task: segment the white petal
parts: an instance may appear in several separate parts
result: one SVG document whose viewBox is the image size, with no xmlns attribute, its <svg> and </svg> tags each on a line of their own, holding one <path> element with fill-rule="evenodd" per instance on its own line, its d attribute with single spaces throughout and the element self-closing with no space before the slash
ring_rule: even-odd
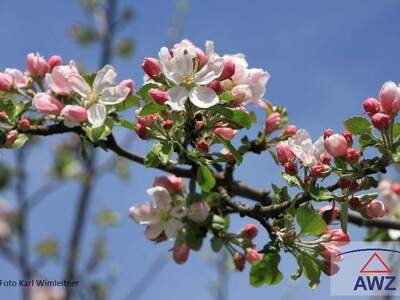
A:
<svg viewBox="0 0 400 300">
<path fill-rule="evenodd" d="M 132 206 L 129 210 L 129 217 L 133 219 L 136 223 L 141 224 L 146 224 L 153 223 L 156 219 L 156 217 L 152 208 L 149 204 L 140 204 Z"/>
<path fill-rule="evenodd" d="M 208 108 L 217 104 L 218 104 L 219 100 L 219 99 L 216 93 L 211 89 L 207 87 L 197 86 L 191 92 L 189 98 L 192 103 L 196 106 L 200 108 Z"/>
<path fill-rule="evenodd" d="M 104 89 L 103 89 L 101 94 L 99 96 L 98 101 L 106 105 L 114 105 L 120 103 L 125 100 L 128 95 L 130 91 L 130 89 L 125 87 L 126 88 L 116 87 L 109 87 Z"/>
<path fill-rule="evenodd" d="M 200 85 L 205 85 L 209 83 L 220 76 L 222 72 L 224 67 L 224 63 L 223 58 L 219 57 L 217 57 L 212 60 L 209 60 L 205 66 L 198 72 L 195 75 L 195 82 Z"/>
<path fill-rule="evenodd" d="M 165 188 L 158 186 L 157 186 L 147 190 L 147 193 L 154 198 L 155 204 L 155 208 L 161 210 L 165 211 L 169 211 L 171 207 L 171 201 L 172 201 L 171 197 L 169 193 Z"/>
<path fill-rule="evenodd" d="M 162 222 L 158 222 L 160 223 L 154 223 L 147 226 L 145 230 L 145 234 L 148 239 L 153 240 L 157 238 L 162 232 L 164 228 L 164 223 Z"/>
<path fill-rule="evenodd" d="M 170 219 L 169 221 L 164 224 L 164 230 L 166 235 L 168 239 L 172 239 L 177 237 L 179 231 L 183 226 L 183 224 L 179 221 L 175 219 Z"/>
<path fill-rule="evenodd" d="M 71 86 L 72 90 L 79 94 L 80 96 L 85 97 L 85 98 L 89 96 L 91 92 L 91 88 L 90 87 L 83 77 L 78 74 L 71 74 L 67 76 L 67 79 Z"/>
<path fill-rule="evenodd" d="M 183 206 L 176 206 L 171 210 L 170 215 L 178 219 L 180 219 L 186 216 L 187 212 L 186 208 Z"/>
<path fill-rule="evenodd" d="M 167 92 L 169 99 L 166 103 L 167 104 L 174 110 L 179 111 L 181 111 L 185 109 L 184 105 L 186 101 L 189 96 L 189 92 L 184 88 L 179 86 L 175 86 L 168 90 Z"/>
<path fill-rule="evenodd" d="M 96 104 L 92 106 L 87 110 L 88 115 L 88 119 L 90 123 L 91 123 L 93 128 L 97 128 L 102 126 L 103 125 L 107 115 L 106 107 L 102 104 Z"/>
<path fill-rule="evenodd" d="M 159 56 L 160 68 L 162 72 L 169 80 L 174 81 L 174 79 L 172 76 L 172 74 L 169 68 L 169 62 L 171 58 L 169 50 L 167 47 L 162 47 L 159 52 Z"/>
<path fill-rule="evenodd" d="M 99 94 L 106 88 L 110 87 L 114 85 L 114 82 L 117 76 L 117 74 L 114 68 L 110 65 L 105 65 L 97 74 L 94 80 L 93 85 L 93 90 L 98 94 Z"/>
<path fill-rule="evenodd" d="M 391 239 L 396 240 L 400 238 L 400 230 L 389 229 L 388 232 L 389 235 Z"/>
</svg>

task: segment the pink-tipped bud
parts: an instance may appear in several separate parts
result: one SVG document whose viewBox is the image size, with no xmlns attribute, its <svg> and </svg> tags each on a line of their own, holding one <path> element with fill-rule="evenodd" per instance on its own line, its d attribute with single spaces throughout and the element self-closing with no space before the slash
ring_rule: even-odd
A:
<svg viewBox="0 0 400 300">
<path fill-rule="evenodd" d="M 136 114 L 137 121 L 141 126 L 146 127 L 150 127 L 154 122 L 157 119 L 158 115 L 156 114 L 151 114 L 144 116 L 140 116 L 141 108 L 135 111 L 135 116 Z"/>
<path fill-rule="evenodd" d="M 44 93 L 39 93 L 37 94 L 36 94 L 32 101 L 32 104 L 34 108 L 40 112 L 48 114 L 59 115 L 63 108 L 63 105 L 54 97 L 48 94 Z"/>
<path fill-rule="evenodd" d="M 139 123 L 135 124 L 134 130 L 137 134 L 142 140 L 145 140 L 149 138 L 149 130 L 143 124 Z"/>
<path fill-rule="evenodd" d="M 210 208 L 207 203 L 203 201 L 193 203 L 189 208 L 188 213 L 188 218 L 193 221 L 197 223 L 202 223 L 207 220 L 209 214 Z"/>
<path fill-rule="evenodd" d="M 331 235 L 330 236 L 330 241 L 333 242 L 337 245 L 341 246 L 346 244 L 350 242 L 352 238 L 341 229 L 330 229 L 327 234 Z"/>
<path fill-rule="evenodd" d="M 241 229 L 240 234 L 248 238 L 249 239 L 253 239 L 257 236 L 258 232 L 258 229 L 256 225 L 254 224 L 247 224 Z"/>
<path fill-rule="evenodd" d="M 49 66 L 45 58 L 38 53 L 31 53 L 27 55 L 27 68 L 32 77 L 37 78 L 42 78 L 49 70 Z"/>
<path fill-rule="evenodd" d="M 53 68 L 62 64 L 62 57 L 58 55 L 54 55 L 49 58 L 47 63 L 50 69 L 54 69 Z"/>
<path fill-rule="evenodd" d="M 329 137 L 333 135 L 334 133 L 335 135 L 334 130 L 330 129 L 326 129 L 324 132 L 324 140 Z"/>
<path fill-rule="evenodd" d="M 144 71 L 150 78 L 154 79 L 155 77 L 159 76 L 161 71 L 159 61 L 155 58 L 149 57 L 145 57 L 143 63 L 142 62 L 142 67 Z"/>
<path fill-rule="evenodd" d="M 283 134 L 284 135 L 290 137 L 296 134 L 297 130 L 297 127 L 294 125 L 289 125 L 284 129 Z"/>
<path fill-rule="evenodd" d="M 294 161 L 295 159 L 295 155 L 290 148 L 287 141 L 283 141 L 283 142 L 278 143 L 276 147 L 277 157 L 278 161 L 282 164 L 284 164 L 290 161 Z"/>
<path fill-rule="evenodd" d="M 351 145 L 353 141 L 353 137 L 351 132 L 347 130 L 344 130 L 342 133 L 343 137 L 345 138 L 348 143 L 348 145 Z"/>
<path fill-rule="evenodd" d="M 128 96 L 131 96 L 134 92 L 135 83 L 134 82 L 132 79 L 126 79 L 122 81 L 118 84 L 119 89 L 120 88 L 128 88 L 129 90 Z"/>
<path fill-rule="evenodd" d="M 368 99 L 364 100 L 363 105 L 365 112 L 369 114 L 370 116 L 374 115 L 374 114 L 379 112 L 380 108 L 380 104 L 378 100 L 374 98 L 366 98 Z"/>
<path fill-rule="evenodd" d="M 7 133 L 5 145 L 7 146 L 11 146 L 14 143 L 18 136 L 18 132 L 16 130 L 12 130 Z"/>
<path fill-rule="evenodd" d="M 342 157 L 346 155 L 347 147 L 348 149 L 348 144 L 346 140 L 342 135 L 338 134 L 333 134 L 325 139 L 324 144 L 325 148 L 329 154 L 330 154 L 335 157 Z"/>
<path fill-rule="evenodd" d="M 172 127 L 173 123 L 173 121 L 169 119 L 165 120 L 163 122 L 163 128 L 168 129 Z"/>
<path fill-rule="evenodd" d="M 30 128 L 31 124 L 30 120 L 26 118 L 23 118 L 18 121 L 18 126 L 23 129 L 27 129 Z"/>
<path fill-rule="evenodd" d="M 393 114 L 398 112 L 400 108 L 400 103 L 398 87 L 397 87 L 396 83 L 390 81 L 385 83 L 384 83 L 382 87 L 379 95 L 380 105 L 383 111 L 388 114 Z"/>
<path fill-rule="evenodd" d="M 200 69 L 205 65 L 207 61 L 207 57 L 205 53 L 199 48 L 196 47 L 194 50 L 196 54 L 198 61 L 198 69 Z"/>
<path fill-rule="evenodd" d="M 393 183 L 391 186 L 391 190 L 395 193 L 399 195 L 400 195 L 400 183 Z"/>
<path fill-rule="evenodd" d="M 322 160 L 323 164 L 328 165 L 330 165 L 332 160 L 332 157 L 329 155 L 323 155 Z"/>
<path fill-rule="evenodd" d="M 338 265 L 338 264 L 331 262 L 327 260 L 326 260 L 322 263 L 321 270 L 328 276 L 332 276 L 336 274 L 340 269 L 340 267 Z"/>
<path fill-rule="evenodd" d="M 373 218 L 383 217 L 385 214 L 385 208 L 384 203 L 378 200 L 374 200 L 367 204 L 366 209 L 366 210 L 368 217 Z"/>
<path fill-rule="evenodd" d="M 293 162 L 287 162 L 287 164 L 286 162 L 284 166 L 285 170 L 285 174 L 286 173 L 290 175 L 294 175 L 293 176 L 297 174 L 297 167 L 295 163 Z"/>
<path fill-rule="evenodd" d="M 360 153 L 357 149 L 353 148 L 348 148 L 346 152 L 346 156 L 345 157 L 348 162 L 354 162 L 358 161 L 360 157 Z"/>
<path fill-rule="evenodd" d="M 259 261 L 263 259 L 263 254 L 259 253 L 256 249 L 251 248 L 247 248 L 246 251 L 246 260 L 251 264 L 252 264 Z"/>
<path fill-rule="evenodd" d="M 197 120 L 195 120 L 194 124 L 196 129 L 198 129 L 202 127 L 203 125 L 203 121 Z"/>
<path fill-rule="evenodd" d="M 174 175 L 169 175 L 171 176 L 164 176 L 156 177 L 153 183 L 153 186 L 160 186 L 165 188 L 170 193 L 176 193 L 182 191 L 184 187 L 184 182 L 182 178 Z"/>
<path fill-rule="evenodd" d="M 224 89 L 220 81 L 218 80 L 215 80 L 211 81 L 208 85 L 208 87 L 215 91 L 215 92 L 217 95 L 221 94 L 224 90 Z"/>
<path fill-rule="evenodd" d="M 235 71 L 235 64 L 233 60 L 228 58 L 229 59 L 224 59 L 224 67 L 222 72 L 219 78 L 220 81 L 231 78 L 234 75 Z"/>
<path fill-rule="evenodd" d="M 280 114 L 276 112 L 268 116 L 265 123 L 265 129 L 267 133 L 271 133 L 276 130 L 279 126 L 281 119 Z"/>
<path fill-rule="evenodd" d="M 358 210 L 360 207 L 361 206 L 361 202 L 358 197 L 352 197 L 349 201 L 349 205 L 352 210 Z"/>
<path fill-rule="evenodd" d="M 388 114 L 382 113 L 377 113 L 372 116 L 371 120 L 374 127 L 380 130 L 386 129 L 389 125 L 391 123 L 391 119 Z"/>
<path fill-rule="evenodd" d="M 232 139 L 236 136 L 237 132 L 238 131 L 231 128 L 225 127 L 218 127 L 213 130 L 214 133 L 228 140 L 230 140 Z"/>
<path fill-rule="evenodd" d="M 0 91 L 4 92 L 8 92 L 12 90 L 13 86 L 13 78 L 11 75 L 4 73 L 0 73 Z"/>
<path fill-rule="evenodd" d="M 323 217 L 326 215 L 331 214 L 331 217 L 329 223 L 330 223 L 338 218 L 340 212 L 340 208 L 336 206 L 335 206 L 332 211 L 332 206 L 330 205 L 326 205 L 328 206 L 321 207 L 319 210 L 319 214 Z"/>
<path fill-rule="evenodd" d="M 233 259 L 236 270 L 237 270 L 241 272 L 244 270 L 246 259 L 246 257 L 242 254 L 238 252 L 235 252 L 233 256 Z"/>
<path fill-rule="evenodd" d="M 322 177 L 326 175 L 326 172 L 327 170 L 324 165 L 313 165 L 310 170 L 310 175 L 313 177 Z"/>
<path fill-rule="evenodd" d="M 185 263 L 188 259 L 190 253 L 190 249 L 189 248 L 185 243 L 179 244 L 178 241 L 176 241 L 172 251 L 173 255 L 173 259 L 176 263 L 180 265 Z"/>
<path fill-rule="evenodd" d="M 320 255 L 329 261 L 337 261 L 341 260 L 341 255 L 340 257 L 341 251 L 341 250 L 338 246 L 333 243 L 326 243 L 324 244 L 324 248 L 321 252 Z"/>
<path fill-rule="evenodd" d="M 209 145 L 207 141 L 205 140 L 200 140 L 196 142 L 196 149 L 200 151 L 200 152 L 207 153 L 208 153 L 209 149 Z"/>
<path fill-rule="evenodd" d="M 152 88 L 154 89 L 150 89 L 148 93 L 151 98 L 158 104 L 162 105 L 163 104 L 167 101 L 168 101 L 168 95 L 166 91 L 159 89 Z"/>
<path fill-rule="evenodd" d="M 67 105 L 62 109 L 61 114 L 64 118 L 70 122 L 75 123 L 79 123 L 84 122 L 86 121 L 88 116 L 85 108 L 81 106 L 75 105 Z"/>
</svg>

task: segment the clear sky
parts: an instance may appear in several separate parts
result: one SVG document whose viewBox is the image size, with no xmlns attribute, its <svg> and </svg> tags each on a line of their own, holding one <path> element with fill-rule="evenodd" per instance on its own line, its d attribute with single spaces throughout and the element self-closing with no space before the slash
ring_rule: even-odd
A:
<svg viewBox="0 0 400 300">
<path fill-rule="evenodd" d="M 327 127 L 342 131 L 342 120 L 362 111 L 362 99 L 377 94 L 382 83 L 388 80 L 400 81 L 398 52 L 400 47 L 399 1 L 393 0 L 302 1 L 240 0 L 198 1 L 192 0 L 183 22 L 182 35 L 201 45 L 208 39 L 214 40 L 218 53 L 245 52 L 250 65 L 268 70 L 271 75 L 265 96 L 273 103 L 288 106 L 290 123 L 309 130 L 316 139 Z M 73 58 L 91 68 L 96 68 L 98 61 L 95 48 L 83 49 L 73 43 L 67 34 L 69 26 L 74 23 L 85 23 L 77 1 L 39 0 L 35 1 L 1 0 L 0 5 L 0 69 L 12 66 L 24 68 L 26 53 L 37 51 L 46 56 L 60 53 L 66 60 Z M 143 237 L 143 229 L 127 219 L 127 210 L 131 204 L 150 200 L 145 193 L 157 172 L 132 164 L 132 178 L 124 183 L 112 175 L 103 177 L 98 183 L 90 214 L 94 215 L 100 207 L 107 206 L 121 213 L 121 226 L 109 232 L 111 262 L 115 262 L 121 273 L 111 299 L 122 299 L 158 256 L 167 250 L 170 245 L 154 246 Z M 142 76 L 140 64 L 144 56 L 155 56 L 167 39 L 167 33 L 175 12 L 175 2 L 167 0 L 148 0 L 134 1 L 122 0 L 123 5 L 133 3 L 137 16 L 136 21 L 123 33 L 134 38 L 137 44 L 134 58 L 128 62 L 116 60 L 114 64 L 120 73 L 121 79 L 131 77 L 140 85 Z M 170 262 L 164 270 L 154 273 L 154 284 L 143 295 L 143 300 L 158 299 L 213 299 L 210 288 L 215 278 L 215 270 L 206 263 L 208 246 L 203 254 L 193 253 L 185 266 L 178 266 Z M 282 266 L 286 279 L 279 286 L 254 289 L 249 286 L 247 272 L 232 274 L 229 284 L 229 299 L 314 299 L 327 298 L 329 293 L 329 280 L 326 276 L 317 290 L 311 291 L 302 279 L 294 283 L 287 278 L 296 270 L 292 260 L 284 256 Z M 64 244 L 69 232 L 77 187 L 70 183 L 48 198 L 36 208 L 30 222 L 32 240 L 47 236 L 61 237 Z M 255 186 L 269 188 L 272 181 L 278 180 L 279 169 L 266 154 L 262 156 L 250 155 L 237 175 Z M 46 153 L 51 150 L 51 143 L 46 143 L 30 156 L 31 174 L 35 175 L 28 189 L 33 190 L 46 178 L 45 168 L 49 163 Z M 0 262 L 0 278 L 20 278 L 8 264 Z M 20 291 L 0 288 L 0 299 L 17 299 Z M 52 278 L 61 278 L 58 267 L 50 263 L 45 269 Z M 143 153 L 145 147 L 132 133 L 134 151 Z M 84 233 L 88 244 L 93 241 L 96 233 L 91 229 Z M 360 239 L 362 231 L 352 227 L 354 239 Z M 13 155 L 1 153 L 0 159 L 11 159 Z M 232 226 L 238 230 L 243 221 L 236 221 Z M 59 138 L 50 138 L 52 143 Z"/>
</svg>

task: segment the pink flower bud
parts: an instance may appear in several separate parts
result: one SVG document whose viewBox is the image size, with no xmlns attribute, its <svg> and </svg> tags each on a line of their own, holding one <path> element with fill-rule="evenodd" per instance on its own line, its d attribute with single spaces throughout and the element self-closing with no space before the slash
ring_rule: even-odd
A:
<svg viewBox="0 0 400 300">
<path fill-rule="evenodd" d="M 145 57 L 143 63 L 142 62 L 142 67 L 144 71 L 150 78 L 155 79 L 153 78 L 159 76 L 161 71 L 159 61 L 155 58 L 149 57 Z"/>
<path fill-rule="evenodd" d="M 350 242 L 351 241 L 351 237 L 347 234 L 342 231 L 342 229 L 331 229 L 327 232 L 330 236 L 330 241 L 336 243 L 336 245 L 344 245 Z"/>
<path fill-rule="evenodd" d="M 39 53 L 33 54 L 35 53 L 31 53 L 27 55 L 27 68 L 32 77 L 37 78 L 41 78 L 49 71 L 49 67 L 46 60 Z"/>
<path fill-rule="evenodd" d="M 8 74 L 4 73 L 0 73 L 0 91 L 5 92 L 10 92 L 13 87 L 13 77 Z"/>
<path fill-rule="evenodd" d="M 348 162 L 354 162 L 358 161 L 360 157 L 360 153 L 357 149 L 353 148 L 348 148 L 346 152 L 346 156 L 345 157 Z"/>
<path fill-rule="evenodd" d="M 344 130 L 342 133 L 343 137 L 345 138 L 348 143 L 348 145 L 351 145 L 353 141 L 352 138 L 352 133 L 347 130 Z"/>
<path fill-rule="evenodd" d="M 297 127 L 294 125 L 288 125 L 284 130 L 283 135 L 291 137 L 291 136 L 295 135 L 297 131 Z"/>
<path fill-rule="evenodd" d="M 53 68 L 62 64 L 62 60 L 61 56 L 57 55 L 55 55 L 51 56 L 48 60 L 48 62 L 47 62 L 50 69 L 54 69 Z"/>
<path fill-rule="evenodd" d="M 329 155 L 323 155 L 322 160 L 323 164 L 328 165 L 330 165 L 332 160 L 331 156 Z"/>
<path fill-rule="evenodd" d="M 293 176 L 297 174 L 297 167 L 295 163 L 293 162 L 287 162 L 286 164 L 285 162 L 284 169 L 285 167 L 285 172 L 290 175 L 294 175 Z"/>
<path fill-rule="evenodd" d="M 54 97 L 48 94 L 44 93 L 40 93 L 36 94 L 32 101 L 32 105 L 34 106 L 36 110 L 43 113 L 50 114 L 59 115 L 63 107 L 63 105 Z"/>
<path fill-rule="evenodd" d="M 321 268 L 321 269 L 327 276 L 331 276 L 337 274 L 339 270 L 340 269 L 338 265 L 338 264 L 331 262 L 327 260 L 325 260 L 322 265 Z"/>
<path fill-rule="evenodd" d="M 168 96 L 167 92 L 163 90 L 159 89 L 152 88 L 154 89 L 150 89 L 148 93 L 149 95 L 156 103 L 161 105 L 165 103 L 169 99 Z"/>
<path fill-rule="evenodd" d="M 240 234 L 243 235 L 249 239 L 253 239 L 257 236 L 258 232 L 257 226 L 254 224 L 247 224 L 241 229 Z"/>
<path fill-rule="evenodd" d="M 345 138 L 341 135 L 337 134 L 333 134 L 325 139 L 324 144 L 325 148 L 329 154 L 330 154 L 335 157 L 342 157 L 346 155 L 347 147 L 348 149 L 348 144 Z"/>
<path fill-rule="evenodd" d="M 164 176 L 156 177 L 154 181 L 153 186 L 159 186 L 163 187 L 168 190 L 169 193 L 174 193 L 182 191 L 184 187 L 184 182 L 182 178 L 174 175 L 169 175 L 171 176 Z"/>
<path fill-rule="evenodd" d="M 290 161 L 294 161 L 295 159 L 295 155 L 290 148 L 288 144 L 288 142 L 284 141 L 277 144 L 276 149 L 278 161 L 282 164 L 284 164 Z"/>
<path fill-rule="evenodd" d="M 208 85 L 208 87 L 215 91 L 215 92 L 218 96 L 220 94 L 224 91 L 224 89 L 220 81 L 216 80 L 211 81 Z"/>
<path fill-rule="evenodd" d="M 334 220 L 338 218 L 340 212 L 340 208 L 336 206 L 334 208 L 332 212 L 332 207 L 331 205 L 327 205 L 327 206 L 322 207 L 319 209 L 319 213 L 323 218 L 323 216 L 328 214 L 331 213 L 331 218 L 329 222 L 330 223 Z"/>
<path fill-rule="evenodd" d="M 176 263 L 180 265 L 185 263 L 188 259 L 190 253 L 190 249 L 189 248 L 185 243 L 179 244 L 178 241 L 176 241 L 172 251 L 173 255 L 173 259 Z"/>
<path fill-rule="evenodd" d="M 325 175 L 326 171 L 326 169 L 324 165 L 313 165 L 310 170 L 310 175 L 314 177 L 323 177 Z"/>
<path fill-rule="evenodd" d="M 87 119 L 87 112 L 85 108 L 81 106 L 75 105 L 67 105 L 62 109 L 61 114 L 64 118 L 70 122 L 74 123 L 78 123 L 85 122 Z"/>
<path fill-rule="evenodd" d="M 148 139 L 149 135 L 149 130 L 145 127 L 147 126 L 142 125 L 141 123 L 137 123 L 134 128 L 134 130 L 141 139 L 144 140 Z"/>
<path fill-rule="evenodd" d="M 152 114 L 145 116 L 140 116 L 141 107 L 139 110 L 138 108 L 135 112 L 136 117 L 139 124 L 144 127 L 150 127 L 154 122 L 157 119 L 158 115 L 156 114 Z"/>
<path fill-rule="evenodd" d="M 27 129 L 30 128 L 31 124 L 30 120 L 26 118 L 23 118 L 18 121 L 18 126 L 23 129 Z"/>
<path fill-rule="evenodd" d="M 367 98 L 363 103 L 364 110 L 371 116 L 379 112 L 380 108 L 380 104 L 378 100 L 374 98 Z"/>
<path fill-rule="evenodd" d="M 251 264 L 252 264 L 261 260 L 262 260 L 263 256 L 263 254 L 259 253 L 258 252 L 256 249 L 251 248 L 247 248 L 246 251 L 246 260 Z"/>
<path fill-rule="evenodd" d="M 389 81 L 389 82 L 384 83 L 382 87 L 379 95 L 380 105 L 383 111 L 388 114 L 393 114 L 398 112 L 400 108 L 400 102 L 398 89 L 397 85 L 393 82 Z"/>
<path fill-rule="evenodd" d="M 29 83 L 29 79 L 24 73 L 17 69 L 13 68 L 6 68 L 4 73 L 5 73 L 11 76 L 13 80 L 13 86 L 17 88 L 25 88 L 27 87 Z"/>
<path fill-rule="evenodd" d="M 377 113 L 372 116 L 371 120 L 374 127 L 380 130 L 382 130 L 388 127 L 391 122 L 390 116 L 384 113 Z"/>
<path fill-rule="evenodd" d="M 329 261 L 337 261 L 341 260 L 341 255 L 340 257 L 341 251 L 341 249 L 333 243 L 326 243 L 324 244 L 324 248 L 320 253 L 322 257 Z"/>
<path fill-rule="evenodd" d="M 228 58 L 227 58 L 225 59 L 224 60 L 224 67 L 222 72 L 219 78 L 220 81 L 231 78 L 234 75 L 235 71 L 235 64 L 233 60 Z"/>
<path fill-rule="evenodd" d="M 209 149 L 209 145 L 207 141 L 205 140 L 200 140 L 196 142 L 196 149 L 197 149 L 201 152 L 208 153 Z"/>
<path fill-rule="evenodd" d="M 134 88 L 135 84 L 133 80 L 131 79 L 127 79 L 122 81 L 118 84 L 118 87 L 123 88 L 128 88 L 129 90 L 128 96 L 131 96 L 134 92 Z"/>
<path fill-rule="evenodd" d="M 232 139 L 236 136 L 237 132 L 238 131 L 231 128 L 225 127 L 218 127 L 213 130 L 214 133 L 228 140 L 230 140 Z"/>
<path fill-rule="evenodd" d="M 233 258 L 234 263 L 236 270 L 240 271 L 240 272 L 244 270 L 246 259 L 244 255 L 238 252 L 235 252 Z"/>
<path fill-rule="evenodd" d="M 188 215 L 189 219 L 197 223 L 202 223 L 207 220 L 209 214 L 210 208 L 206 202 L 201 201 L 193 203 L 189 208 Z"/>
<path fill-rule="evenodd" d="M 331 129 L 326 129 L 324 132 L 324 140 L 329 137 L 333 135 L 334 133 L 335 132 Z"/>
<path fill-rule="evenodd" d="M 164 121 L 163 122 L 163 128 L 168 129 L 172 127 L 173 123 L 173 121 L 169 119 L 168 119 Z"/>
<path fill-rule="evenodd" d="M 384 203 L 378 200 L 374 200 L 367 204 L 366 210 L 368 217 L 373 218 L 383 217 L 385 214 L 385 208 Z"/>
<path fill-rule="evenodd" d="M 268 116 L 265 123 L 265 128 L 267 133 L 270 133 L 277 129 L 280 123 L 281 119 L 280 114 L 276 112 Z"/>
<path fill-rule="evenodd" d="M 12 130 L 7 133 L 5 145 L 7 146 L 11 146 L 14 143 L 18 136 L 18 132 L 16 130 Z"/>
</svg>

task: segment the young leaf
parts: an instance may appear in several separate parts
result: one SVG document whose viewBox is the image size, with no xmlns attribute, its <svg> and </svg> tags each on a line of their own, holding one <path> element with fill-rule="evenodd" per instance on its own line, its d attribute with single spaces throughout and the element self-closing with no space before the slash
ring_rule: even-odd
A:
<svg viewBox="0 0 400 300">
<path fill-rule="evenodd" d="M 230 151 L 238 165 L 239 165 L 242 163 L 243 159 L 242 154 L 234 148 L 230 141 L 223 138 L 224 137 L 217 136 L 220 142 L 224 144 L 226 148 Z"/>
<path fill-rule="evenodd" d="M 124 101 L 116 105 L 115 106 L 116 111 L 123 111 L 129 109 L 129 108 L 138 106 L 140 98 L 138 96 L 134 95 L 127 97 Z"/>
<path fill-rule="evenodd" d="M 316 288 L 319 284 L 320 282 L 321 270 L 316 258 L 315 258 L 308 254 L 303 254 L 302 257 L 302 262 L 304 274 L 310 281 L 308 285 L 312 288 Z"/>
<path fill-rule="evenodd" d="M 262 260 L 257 262 L 252 265 L 250 273 L 250 284 L 255 287 L 259 287 L 263 285 L 263 284 L 274 285 L 278 284 L 283 278 L 282 274 L 278 268 L 280 261 L 280 255 L 276 253 L 271 252 L 265 254 Z"/>
<path fill-rule="evenodd" d="M 148 84 L 144 84 L 137 92 L 136 95 L 137 95 L 141 98 L 146 101 L 150 101 L 151 99 L 151 98 L 148 94 L 149 90 L 153 88 L 158 88 L 159 86 L 157 84 L 153 83 L 146 83 Z"/>
<path fill-rule="evenodd" d="M 197 178 L 200 188 L 205 192 L 210 192 L 215 185 L 215 179 L 211 171 L 207 166 L 201 165 L 198 167 L 197 174 Z"/>
<path fill-rule="evenodd" d="M 158 113 L 163 111 L 167 109 L 167 106 L 163 105 L 160 105 L 154 102 L 151 102 L 147 104 L 140 110 L 139 116 L 146 116 L 154 113 Z"/>
<path fill-rule="evenodd" d="M 348 211 L 349 205 L 347 201 L 341 204 L 340 217 L 340 219 L 341 227 L 344 233 L 347 233 L 348 215 Z"/>
<path fill-rule="evenodd" d="M 370 133 L 372 128 L 372 126 L 369 121 L 364 118 L 360 117 L 354 117 L 347 119 L 344 123 L 344 127 L 353 134 L 356 135 L 360 135 L 364 133 Z"/>
<path fill-rule="evenodd" d="M 327 188 L 321 187 L 311 187 L 309 191 L 310 195 L 316 200 L 318 201 L 327 200 L 331 200 L 331 199 L 335 198 L 333 193 L 328 190 Z"/>
<path fill-rule="evenodd" d="M 323 219 L 317 211 L 315 211 L 313 207 L 304 205 L 297 208 L 297 221 L 299 225 L 301 228 L 302 233 L 314 235 L 318 235 L 322 234 L 325 230 L 327 226 Z"/>
<path fill-rule="evenodd" d="M 210 108 L 213 110 L 219 113 L 225 117 L 229 120 L 239 125 L 248 129 L 251 127 L 253 118 L 252 117 L 249 113 L 239 110 L 232 109 L 225 107 L 221 105 L 216 105 Z"/>
</svg>

